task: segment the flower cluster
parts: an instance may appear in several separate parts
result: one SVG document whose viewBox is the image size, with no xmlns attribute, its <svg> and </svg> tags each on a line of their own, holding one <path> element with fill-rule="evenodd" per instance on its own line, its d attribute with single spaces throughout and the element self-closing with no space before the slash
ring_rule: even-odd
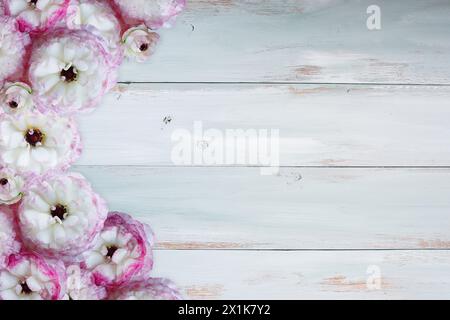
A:
<svg viewBox="0 0 450 320">
<path fill-rule="evenodd" d="M 152 278 L 154 236 L 150 228 L 127 214 L 119 212 L 109 212 L 106 202 L 95 192 L 85 177 L 68 170 L 82 153 L 82 143 L 74 116 L 94 109 L 117 81 L 119 67 L 126 57 L 142 63 L 153 54 L 160 37 L 157 29 L 172 25 L 175 18 L 185 6 L 185 0 L 0 0 L 0 299 L 90 300 L 111 299 L 181 299 L 181 295 L 169 279 Z"/>
</svg>

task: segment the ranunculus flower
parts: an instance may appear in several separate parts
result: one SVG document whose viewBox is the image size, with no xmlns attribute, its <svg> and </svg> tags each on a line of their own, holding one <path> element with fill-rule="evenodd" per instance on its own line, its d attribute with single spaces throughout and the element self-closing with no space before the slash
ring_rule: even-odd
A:
<svg viewBox="0 0 450 320">
<path fill-rule="evenodd" d="M 42 174 L 50 170 L 65 169 L 78 158 L 81 152 L 81 141 L 73 119 L 62 117 L 52 113 L 43 114 L 36 112 L 18 113 L 13 116 L 4 114 L 0 116 L 0 164 L 11 168 L 20 173 L 25 174 L 33 173 L 38 174 Z"/>
<path fill-rule="evenodd" d="M 153 242 L 153 234 L 147 226 L 135 220 L 127 214 L 116 212 L 109 213 L 103 229 L 92 251 L 88 252 L 85 256 L 85 260 L 81 264 L 84 269 L 91 271 L 97 285 L 106 286 L 119 286 L 128 283 L 129 281 L 147 278 L 153 266 L 152 248 Z"/>
<path fill-rule="evenodd" d="M 43 32 L 54 26 L 59 21 L 65 17 L 70 0 L 1 0 L 4 5 L 4 10 L 6 15 L 16 18 L 22 32 L 38 31 Z"/>
<path fill-rule="evenodd" d="M 20 77 L 22 72 L 24 57 L 26 53 L 25 47 L 28 45 L 29 41 L 28 35 L 20 33 L 16 22 L 12 19 L 4 16 L 0 16 L 0 83 L 1 83 L 10 76 Z"/>
<path fill-rule="evenodd" d="M 0 300 L 58 300 L 62 298 L 64 293 L 64 287 L 65 277 L 64 268 L 62 264 L 55 261 L 48 262 L 40 256 L 32 253 L 22 253 L 9 256 L 6 266 L 3 270 L 0 270 Z"/>
<path fill-rule="evenodd" d="M 144 281 L 133 282 L 112 292 L 109 298 L 111 300 L 183 300 L 182 296 L 173 282 L 167 279 L 161 278 L 152 278 Z"/>
<path fill-rule="evenodd" d="M 0 206 L 0 269 L 5 267 L 8 258 L 11 254 L 19 252 L 21 246 L 19 240 L 18 242 L 16 224 L 14 220 L 14 215 L 11 209 L 5 206 Z"/>
<path fill-rule="evenodd" d="M 12 170 L 8 168 L 0 169 L 0 205 L 2 204 L 7 205 L 11 205 L 17 203 L 22 197 L 24 189 L 24 180 L 21 176 L 17 174 Z"/>
<path fill-rule="evenodd" d="M 125 52 L 127 57 L 134 59 L 139 62 L 143 62 L 147 60 L 154 52 L 155 47 L 158 42 L 160 38 L 157 33 L 152 31 L 144 25 L 128 29 L 124 34 L 122 38 L 122 41 L 125 47 Z"/>
<path fill-rule="evenodd" d="M 67 273 L 66 294 L 64 298 L 66 300 L 103 300 L 107 298 L 107 291 L 105 287 L 98 286 L 94 283 L 94 279 L 91 273 L 81 270 L 78 265 L 72 265 L 67 268 Z"/>
<path fill-rule="evenodd" d="M 98 234 L 102 228 L 107 215 L 107 208 L 103 199 L 93 191 L 88 181 L 81 175 L 74 173 L 69 173 L 47 177 L 43 177 L 32 182 L 25 192 L 18 210 L 19 226 L 26 246 L 48 257 L 56 258 L 70 262 L 76 259 L 78 255 L 91 249 Z"/>
<path fill-rule="evenodd" d="M 13 83 L 7 83 L 4 87 L 0 92 L 0 113 L 5 112 L 3 113 L 13 114 L 25 111 L 29 111 L 33 109 L 34 105 L 32 97 L 32 91 L 30 87 L 25 83 L 19 82 Z"/>
<path fill-rule="evenodd" d="M 169 25 L 184 8 L 186 4 L 186 0 L 111 0 L 115 5 L 127 24 L 132 25 L 138 25 L 144 22 L 150 29 L 157 29 L 161 27 Z"/>
<path fill-rule="evenodd" d="M 69 8 L 66 20 L 69 29 L 85 29 L 101 37 L 105 41 L 105 45 L 112 55 L 112 65 L 122 63 L 123 55 L 123 51 L 120 45 L 121 26 L 119 21 L 110 5 L 104 1 L 94 0 L 73 0 Z"/>
<path fill-rule="evenodd" d="M 66 114 L 89 110 L 95 107 L 104 95 L 116 82 L 118 64 L 113 66 L 110 64 L 111 54 L 106 50 L 102 39 L 85 30 L 75 30 L 59 29 L 41 40 L 33 47 L 30 63 L 29 76 L 32 87 L 36 95 L 37 106 L 42 110 L 51 109 L 59 113 Z"/>
</svg>

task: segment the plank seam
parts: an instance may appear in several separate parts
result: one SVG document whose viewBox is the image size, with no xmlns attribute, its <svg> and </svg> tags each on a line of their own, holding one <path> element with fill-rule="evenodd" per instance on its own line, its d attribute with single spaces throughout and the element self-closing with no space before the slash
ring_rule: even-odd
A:
<svg viewBox="0 0 450 320">
<path fill-rule="evenodd" d="M 329 82 L 277 82 L 279 81 L 271 82 L 222 82 L 218 81 L 204 82 L 157 82 L 147 81 L 149 82 L 141 81 L 121 81 L 117 84 L 133 85 L 131 84 L 189 84 L 212 85 L 327 85 L 350 86 L 409 86 L 428 87 L 426 86 L 434 87 L 450 87 L 450 83 L 369 83 L 357 83 L 335 82 L 337 83 Z"/>
<path fill-rule="evenodd" d="M 221 251 L 252 252 L 256 252 L 260 251 L 265 252 L 364 252 L 395 251 L 405 251 L 403 252 L 412 251 L 450 251 L 450 248 L 387 248 L 382 248 L 360 249 L 362 248 L 348 249 L 294 249 L 254 249 L 248 248 L 250 249 L 218 248 L 195 248 L 191 249 L 187 248 L 179 248 L 169 249 L 159 248 L 155 248 L 154 251 Z"/>
<path fill-rule="evenodd" d="M 145 168 L 218 168 L 216 169 L 225 168 L 250 168 L 254 169 L 265 168 L 271 168 L 268 166 L 247 166 L 243 165 L 241 166 L 237 165 L 221 166 L 210 166 L 194 165 L 190 166 L 176 165 L 136 165 L 106 164 L 95 164 L 91 165 L 87 164 L 81 164 L 73 166 L 83 168 L 90 167 L 115 167 L 119 168 L 122 167 Z M 279 166 L 280 169 L 293 169 L 297 168 L 302 169 L 450 169 L 450 166 L 391 166 L 393 165 L 385 166 L 297 166 Z"/>
</svg>

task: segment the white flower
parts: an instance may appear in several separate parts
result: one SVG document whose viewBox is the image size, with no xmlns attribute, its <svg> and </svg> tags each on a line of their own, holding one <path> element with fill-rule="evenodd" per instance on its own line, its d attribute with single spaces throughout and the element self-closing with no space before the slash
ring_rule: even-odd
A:
<svg viewBox="0 0 450 320">
<path fill-rule="evenodd" d="M 21 82 L 7 83 L 0 93 L 0 105 L 5 113 L 12 114 L 27 110 L 31 110 L 34 106 L 32 96 L 32 91 L 30 87 L 26 84 Z"/>
<path fill-rule="evenodd" d="M 63 18 L 66 12 L 69 0 L 6 0 L 5 3 L 6 12 L 10 15 L 16 18 L 20 25 L 22 31 L 29 31 L 39 29 L 45 30 L 47 28 L 52 26 L 61 18 Z"/>
<path fill-rule="evenodd" d="M 0 119 L 0 163 L 11 168 L 20 173 L 27 174 L 34 173 L 38 175 L 53 169 L 65 169 L 78 158 L 81 152 L 80 138 L 72 119 L 60 117 L 53 114 L 44 114 L 31 112 L 17 114 L 13 116 L 7 115 L 3 115 Z"/>
<path fill-rule="evenodd" d="M 63 296 L 64 292 L 61 285 L 64 281 L 64 267 L 59 263 L 55 263 L 49 264 L 40 256 L 30 253 L 24 253 L 11 255 L 8 259 L 5 269 L 0 271 L 0 300 L 58 300 Z"/>
<path fill-rule="evenodd" d="M 153 54 L 155 47 L 159 40 L 159 36 L 157 33 L 153 32 L 144 25 L 139 26 L 131 28 L 126 31 L 123 36 L 122 41 L 125 47 L 125 52 L 127 57 L 135 59 L 140 62 L 143 62 L 149 58 Z"/>
<path fill-rule="evenodd" d="M 89 32 L 84 30 L 71 31 L 63 29 L 57 32 L 49 39 L 33 50 L 29 72 L 30 81 L 35 92 L 39 109 L 50 109 L 64 114 L 76 112 L 85 109 L 90 109 L 96 106 L 116 78 L 109 63 L 110 55 L 105 49 L 100 39 Z"/>
<path fill-rule="evenodd" d="M 79 29 L 83 27 L 93 27 L 93 31 L 99 33 L 111 47 L 116 47 L 119 45 L 120 39 L 121 26 L 112 9 L 107 3 L 95 0 L 73 0 L 69 9 L 67 20 L 68 27 L 72 29 Z"/>
<path fill-rule="evenodd" d="M 21 67 L 25 53 L 25 47 L 29 41 L 28 35 L 20 33 L 15 22 L 11 18 L 0 16 L 0 82 L 14 74 L 20 75 L 21 71 Z"/>
<path fill-rule="evenodd" d="M 107 210 L 105 202 L 94 192 L 85 178 L 78 174 L 70 173 L 51 177 L 47 177 L 33 183 L 25 193 L 18 211 L 20 229 L 25 239 L 25 243 L 34 250 L 46 256 L 62 259 L 73 259 L 81 253 L 89 250 L 102 227 L 106 218 Z"/>
<path fill-rule="evenodd" d="M 0 269 L 4 268 L 7 263 L 7 259 L 11 254 L 19 252 L 21 248 L 21 244 L 18 240 L 16 229 L 15 216 L 12 208 L 5 206 L 0 206 Z"/>
<path fill-rule="evenodd" d="M 92 272 L 95 282 L 99 286 L 114 286 L 121 285 L 128 282 L 133 279 L 141 279 L 147 277 L 151 270 L 153 265 L 152 248 L 153 235 L 147 227 L 130 216 L 126 214 L 117 212 L 110 212 L 103 229 L 92 251 L 85 254 L 86 258 L 82 265 L 86 269 Z"/>
<path fill-rule="evenodd" d="M 170 26 L 170 25 L 178 14 L 183 10 L 186 4 L 186 0 L 112 0 L 117 6 L 126 23 L 131 24 L 145 23 L 149 28 L 156 29 L 165 26 Z"/>
<path fill-rule="evenodd" d="M 9 205 L 16 203 L 21 199 L 23 193 L 24 183 L 24 179 L 11 170 L 6 168 L 0 170 L 0 204 L 4 204 Z"/>
</svg>

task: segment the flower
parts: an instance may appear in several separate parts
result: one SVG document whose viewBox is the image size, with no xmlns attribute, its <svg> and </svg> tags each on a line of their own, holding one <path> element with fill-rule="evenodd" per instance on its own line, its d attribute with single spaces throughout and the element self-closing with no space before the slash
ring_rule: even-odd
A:
<svg viewBox="0 0 450 320">
<path fill-rule="evenodd" d="M 27 110 L 31 110 L 34 106 L 32 95 L 32 91 L 30 87 L 26 84 L 21 82 L 17 82 L 13 83 L 7 83 L 4 87 L 0 92 L 0 105 L 4 113 L 13 114 Z"/>
<path fill-rule="evenodd" d="M 22 253 L 9 256 L 5 269 L 0 271 L 0 300 L 56 300 L 61 299 L 64 293 L 64 289 L 62 285 L 65 281 L 64 276 L 64 268 L 62 264 L 54 261 L 48 262 L 40 256 L 32 253 Z"/>
<path fill-rule="evenodd" d="M 128 57 L 133 58 L 139 62 L 143 62 L 149 58 L 154 52 L 155 47 L 158 42 L 160 38 L 157 33 L 153 32 L 144 25 L 128 29 L 124 34 L 122 38 L 122 41 L 125 47 L 125 52 Z"/>
<path fill-rule="evenodd" d="M 0 206 L 0 269 L 6 267 L 7 259 L 11 254 L 19 252 L 21 246 L 19 241 L 18 241 L 15 221 L 14 223 L 13 213 L 11 209 L 5 206 Z"/>
<path fill-rule="evenodd" d="M 91 274 L 85 271 L 80 270 L 79 266 L 75 265 L 67 267 L 67 285 L 65 300 L 104 300 L 107 296 L 107 292 L 106 288 L 95 285 L 94 280 Z"/>
<path fill-rule="evenodd" d="M 42 110 L 50 109 L 63 114 L 70 114 L 80 111 L 91 110 L 98 104 L 103 96 L 116 82 L 118 64 L 113 66 L 109 62 L 111 58 L 110 54 L 106 51 L 101 39 L 86 30 L 73 30 L 59 29 L 50 36 L 43 39 L 36 44 L 32 51 L 29 74 L 32 87 L 36 94 L 37 106 Z"/>
<path fill-rule="evenodd" d="M 98 0 L 73 0 L 69 8 L 66 20 L 69 29 L 82 29 L 84 28 L 102 38 L 111 54 L 114 57 L 112 63 L 113 65 L 122 63 L 123 55 L 123 51 L 120 44 L 121 25 L 115 14 L 114 10 L 106 3 Z"/>
<path fill-rule="evenodd" d="M 91 271 L 97 285 L 104 286 L 117 286 L 125 284 L 133 280 L 144 279 L 147 277 L 153 266 L 152 248 L 153 242 L 153 235 L 149 228 L 126 214 L 117 212 L 111 212 L 108 215 L 104 228 L 92 250 L 85 255 L 85 261 L 80 265 L 86 270 Z"/>
<path fill-rule="evenodd" d="M 134 25 L 145 23 L 150 29 L 157 29 L 164 26 L 169 26 L 175 18 L 184 8 L 186 4 L 186 0 L 154 0 L 150 1 L 146 0 L 112 0 L 115 5 L 127 24 Z"/>
<path fill-rule="evenodd" d="M 22 197 L 24 185 L 24 179 L 20 176 L 16 174 L 13 170 L 6 168 L 2 168 L 4 169 L 0 169 L 0 204 L 11 205 L 17 203 Z"/>
<path fill-rule="evenodd" d="M 0 82 L 3 82 L 7 78 L 13 75 L 18 77 L 22 72 L 22 66 L 25 54 L 25 47 L 29 44 L 29 39 L 28 35 L 20 33 L 16 24 L 13 19 L 4 16 L 0 16 Z"/>
<path fill-rule="evenodd" d="M 25 192 L 18 211 L 19 226 L 26 245 L 30 248 L 48 257 L 57 258 L 66 261 L 74 261 L 77 256 L 91 248 L 103 225 L 107 215 L 106 203 L 94 192 L 86 179 L 81 175 L 74 173 L 65 174 L 43 177 L 32 182 Z"/>
<path fill-rule="evenodd" d="M 128 285 L 113 291 L 109 298 L 111 300 L 182 300 L 182 297 L 177 288 L 173 282 L 167 279 L 161 278 L 152 278 L 145 281 L 133 282 Z"/>
<path fill-rule="evenodd" d="M 21 32 L 25 32 L 36 31 L 43 32 L 54 26 L 59 21 L 65 17 L 70 0 L 2 0 L 4 4 L 4 10 L 6 15 L 16 18 Z"/>
<path fill-rule="evenodd" d="M 0 163 L 15 170 L 20 173 L 27 174 L 42 174 L 50 170 L 65 169 L 78 158 L 81 153 L 81 140 L 73 119 L 61 117 L 55 114 L 50 113 L 44 114 L 36 112 L 19 113 L 13 116 L 4 114 L 0 116 Z"/>
</svg>

